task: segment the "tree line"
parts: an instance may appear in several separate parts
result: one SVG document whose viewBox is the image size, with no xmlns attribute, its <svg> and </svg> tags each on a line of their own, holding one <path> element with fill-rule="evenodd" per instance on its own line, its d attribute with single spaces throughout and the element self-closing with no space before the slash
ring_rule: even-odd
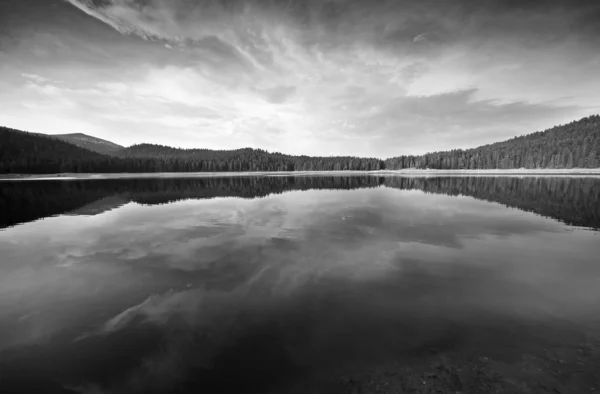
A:
<svg viewBox="0 0 600 394">
<path fill-rule="evenodd" d="M 395 157 L 385 160 L 385 168 L 394 170 L 410 168 L 419 169 L 512 169 L 525 168 L 529 169 L 544 168 L 597 168 L 600 164 L 600 116 L 594 115 L 565 125 L 557 126 L 547 130 L 472 149 L 435 152 L 417 156 L 411 155 Z"/>
<path fill-rule="evenodd" d="M 0 128 L 0 173 L 112 173 L 129 172 L 133 173 L 154 172 L 237 172 L 260 171 L 339 171 L 343 170 L 370 171 L 384 169 L 384 163 L 381 159 L 346 156 L 316 157 L 286 155 L 278 152 L 270 153 L 264 150 L 247 148 L 235 150 L 179 149 L 154 144 L 142 144 L 123 149 L 114 155 L 106 155 L 90 151 L 60 140 L 53 138 L 6 128 Z"/>
<path fill-rule="evenodd" d="M 417 156 L 412 155 L 395 157 L 386 160 L 348 156 L 315 157 L 303 155 L 299 156 L 248 148 L 233 150 L 179 149 L 161 145 L 141 144 L 119 150 L 111 155 L 94 152 L 56 138 L 0 127 L 0 173 L 52 173 L 187 172 L 312 171 L 365 171 L 411 169 L 475 169 L 552 168 L 592 168 L 600 166 L 600 116 L 594 115 L 568 124 L 555 127 L 551 129 L 472 149 L 435 152 Z"/>
</svg>

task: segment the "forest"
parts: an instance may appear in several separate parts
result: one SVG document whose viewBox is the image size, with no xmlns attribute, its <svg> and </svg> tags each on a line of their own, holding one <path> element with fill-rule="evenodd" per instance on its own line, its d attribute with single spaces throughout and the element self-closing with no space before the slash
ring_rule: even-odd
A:
<svg viewBox="0 0 600 394">
<path fill-rule="evenodd" d="M 60 173 L 85 173 L 201 172 L 278 171 L 331 171 L 346 170 L 369 171 L 384 169 L 384 163 L 381 159 L 352 157 L 316 157 L 287 155 L 280 153 L 270 153 L 264 150 L 247 148 L 238 150 L 178 149 L 160 145 L 142 144 L 123 149 L 112 155 L 107 155 L 93 152 L 62 140 L 7 128 L 0 128 L 0 173 L 35 173 L 39 174 Z"/>
<path fill-rule="evenodd" d="M 568 124 L 554 127 L 550 129 L 471 149 L 436 152 L 418 156 L 400 156 L 385 160 L 385 169 L 396 170 L 408 168 L 425 169 L 510 169 L 525 168 L 529 169 L 546 168 L 595 168 L 600 166 L 600 115 L 593 115 Z"/>
<path fill-rule="evenodd" d="M 343 156 L 316 157 L 303 155 L 299 156 L 248 148 L 232 150 L 181 149 L 151 144 L 139 144 L 106 153 L 90 150 L 62 138 L 0 127 L 0 173 L 28 174 L 77 173 L 212 172 L 289 171 L 366 171 L 410 169 L 441 169 L 592 168 L 600 166 L 600 116 L 593 115 L 571 123 L 505 141 L 470 149 L 428 153 L 420 156 L 407 155 L 386 159 Z"/>
</svg>

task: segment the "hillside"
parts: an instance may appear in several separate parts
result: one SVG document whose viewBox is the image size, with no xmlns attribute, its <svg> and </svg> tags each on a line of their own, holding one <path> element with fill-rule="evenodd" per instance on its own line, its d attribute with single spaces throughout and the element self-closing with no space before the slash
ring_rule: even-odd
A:
<svg viewBox="0 0 600 394">
<path fill-rule="evenodd" d="M 162 172 L 214 172 L 237 171 L 290 171 L 379 170 L 384 163 L 379 159 L 351 157 L 316 157 L 284 155 L 280 153 L 271 153 L 261 150 L 248 148 L 228 151 L 216 151 L 204 149 L 178 149 L 159 145 L 143 144 L 119 150 L 112 156 L 104 155 L 49 136 L 0 127 L 0 173 L 28 173 L 43 174 L 65 172 L 79 173 Z"/>
<path fill-rule="evenodd" d="M 0 126 L 0 173 L 48 173 L 71 172 L 84 172 L 93 169 L 92 163 L 111 161 L 108 157 L 79 147 L 67 142 L 39 134 L 29 133 Z"/>
<path fill-rule="evenodd" d="M 74 133 L 70 134 L 66 134 L 50 135 L 50 137 L 58 139 L 75 145 L 82 148 L 98 153 L 110 155 L 113 155 L 125 147 L 109 141 L 94 137 L 81 133 Z"/>
<path fill-rule="evenodd" d="M 322 157 L 297 156 L 249 148 L 230 150 L 183 149 L 151 144 L 140 144 L 125 148 L 113 143 L 82 134 L 68 134 L 57 136 L 31 133 L 0 127 L 0 173 L 34 173 L 41 174 L 65 172 L 112 173 L 175 172 L 306 171 L 338 171 L 342 170 L 369 171 L 384 169 L 395 170 L 410 168 L 419 169 L 480 169 L 595 168 L 600 166 L 600 116 L 594 115 L 565 125 L 500 142 L 471 149 L 429 153 L 421 156 L 400 156 L 383 161 L 377 158 L 363 158 L 348 156 Z"/>
<path fill-rule="evenodd" d="M 456 150 L 430 153 L 418 156 L 401 156 L 385 160 L 386 169 L 420 168 L 445 169 L 485 169 L 542 168 L 594 168 L 600 166 L 600 116 L 594 115 L 565 125 L 557 126 L 547 130 L 513 138 L 509 140 L 466 150 Z"/>
<path fill-rule="evenodd" d="M 183 159 L 213 160 L 225 157 L 229 158 L 254 152 L 263 153 L 268 153 L 265 151 L 249 148 L 230 150 L 191 149 L 185 149 L 175 148 L 168 146 L 153 144 L 143 143 L 124 148 L 116 153 L 117 156 L 125 158 L 145 158 L 154 157 L 152 158 L 165 157 Z"/>
<path fill-rule="evenodd" d="M 183 171 L 187 172 L 206 171 L 324 171 L 351 170 L 378 170 L 383 168 L 383 161 L 376 158 L 363 158 L 347 156 L 318 157 L 286 155 L 278 152 L 271 153 L 260 149 L 247 148 L 232 150 L 184 149 L 179 149 L 166 146 L 149 144 L 140 144 L 119 151 L 118 156 L 124 158 L 145 160 L 149 166 L 160 163 L 168 168 L 168 171 Z M 149 171 L 154 172 L 153 167 L 149 167 Z"/>
</svg>

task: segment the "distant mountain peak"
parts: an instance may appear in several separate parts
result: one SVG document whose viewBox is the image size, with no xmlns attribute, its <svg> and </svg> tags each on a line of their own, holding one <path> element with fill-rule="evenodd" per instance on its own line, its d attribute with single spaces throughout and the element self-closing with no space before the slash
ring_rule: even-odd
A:
<svg viewBox="0 0 600 394">
<path fill-rule="evenodd" d="M 54 136 L 62 136 L 85 137 L 92 137 L 88 135 L 87 135 L 83 133 L 67 133 L 63 134 L 58 134 Z M 93 137 L 93 138 L 97 138 L 95 137 Z"/>
<path fill-rule="evenodd" d="M 95 137 L 82 133 L 69 133 L 67 134 L 63 134 L 49 135 L 49 137 L 58 139 L 88 150 L 103 154 L 112 155 L 124 148 L 124 147 L 110 141 Z"/>
</svg>

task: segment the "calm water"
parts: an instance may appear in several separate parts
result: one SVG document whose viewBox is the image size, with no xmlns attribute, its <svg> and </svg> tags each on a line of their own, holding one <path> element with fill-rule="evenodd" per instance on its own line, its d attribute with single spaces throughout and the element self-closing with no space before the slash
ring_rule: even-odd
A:
<svg viewBox="0 0 600 394">
<path fill-rule="evenodd" d="M 548 384 L 587 393 L 598 381 L 596 344 L 600 295 L 600 178 L 455 177 L 447 178 L 341 177 L 290 177 L 0 182 L 0 388 L 28 387 L 38 392 L 65 387 L 81 393 L 177 392 L 287 392 L 298 387 L 361 374 L 367 368 L 414 368 L 445 358 L 460 363 L 486 363 L 506 375 L 517 367 L 521 374 L 552 362 L 583 373 L 567 377 L 551 377 Z M 468 393 L 464 379 L 457 387 Z"/>
</svg>

